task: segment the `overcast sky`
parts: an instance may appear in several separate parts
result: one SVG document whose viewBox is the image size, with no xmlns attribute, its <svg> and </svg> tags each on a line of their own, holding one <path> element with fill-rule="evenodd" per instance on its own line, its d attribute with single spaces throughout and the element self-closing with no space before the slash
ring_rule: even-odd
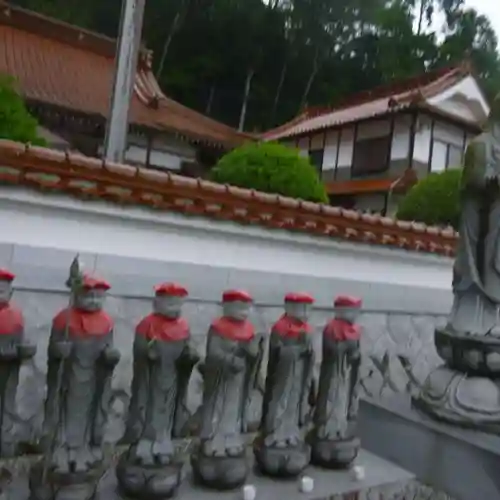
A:
<svg viewBox="0 0 500 500">
<path fill-rule="evenodd" d="M 466 5 L 476 9 L 480 13 L 486 15 L 490 20 L 492 24 L 496 31 L 498 37 L 500 40 L 500 0 L 465 0 Z"/>
</svg>

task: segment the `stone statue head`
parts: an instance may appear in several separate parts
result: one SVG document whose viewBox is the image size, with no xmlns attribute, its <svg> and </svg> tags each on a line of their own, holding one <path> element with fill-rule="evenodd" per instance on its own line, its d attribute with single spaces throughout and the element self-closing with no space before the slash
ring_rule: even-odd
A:
<svg viewBox="0 0 500 500">
<path fill-rule="evenodd" d="M 0 307 L 9 303 L 13 292 L 12 287 L 12 283 L 15 277 L 15 275 L 9 271 L 5 269 L 0 269 Z"/>
<path fill-rule="evenodd" d="M 74 300 L 75 307 L 81 310 L 91 312 L 99 311 L 103 308 L 107 293 L 110 288 L 110 284 L 101 279 L 85 274 L 83 277 L 83 281 L 82 286 L 75 291 Z"/>
<path fill-rule="evenodd" d="M 352 323 L 356 322 L 361 312 L 362 300 L 359 298 L 345 295 L 345 296 L 337 296 L 334 302 L 335 314 L 336 318 Z"/>
<path fill-rule="evenodd" d="M 314 298 L 308 294 L 302 293 L 288 293 L 285 297 L 284 305 L 285 313 L 288 316 L 303 322 L 307 322 L 311 314 L 314 301 Z"/>
<path fill-rule="evenodd" d="M 245 291 L 239 290 L 228 290 L 223 293 L 222 302 L 223 316 L 229 318 L 239 321 L 244 321 L 248 318 L 253 302 L 251 295 Z"/>
<path fill-rule="evenodd" d="M 188 293 L 187 289 L 180 285 L 175 283 L 163 283 L 155 287 L 155 296 L 153 304 L 153 311 L 157 314 L 172 319 L 176 319 L 181 316 L 184 303 Z"/>
</svg>

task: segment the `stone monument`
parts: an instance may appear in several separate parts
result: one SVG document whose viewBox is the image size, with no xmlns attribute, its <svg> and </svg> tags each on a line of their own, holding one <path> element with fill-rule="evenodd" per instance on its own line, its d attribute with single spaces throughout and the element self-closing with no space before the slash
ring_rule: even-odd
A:
<svg viewBox="0 0 500 500">
<path fill-rule="evenodd" d="M 257 465 L 265 474 L 280 477 L 291 477 L 299 475 L 307 466 L 310 460 L 310 446 L 305 442 L 304 427 L 310 410 L 309 403 L 309 394 L 312 381 L 314 362 L 314 352 L 311 339 L 312 329 L 308 322 L 314 300 L 309 294 L 290 293 L 285 296 L 284 308 L 285 312 L 272 328 L 269 341 L 269 353 L 261 424 L 259 434 L 254 443 L 254 452 Z"/>
<path fill-rule="evenodd" d="M 357 456 L 360 446 L 360 442 L 357 432 L 357 421 L 359 394 L 360 347 L 361 327 L 356 322 L 359 315 L 362 303 L 361 299 L 348 296 L 340 296 L 335 299 L 335 318 L 328 322 L 323 331 L 322 350 L 322 358 L 318 391 L 313 419 L 314 425 L 309 437 L 312 449 L 311 458 L 313 463 L 328 468 L 347 468 Z"/>
<path fill-rule="evenodd" d="M 111 380 L 114 369 L 121 355 L 113 346 L 113 319 L 103 310 L 106 294 L 111 285 L 105 281 L 80 272 L 78 260 L 76 258 L 71 267 L 68 283 L 71 288 L 70 305 L 54 316 L 48 349 L 47 394 L 45 404 L 45 416 L 43 430 L 44 459 L 33 466 L 30 477 L 31 500 L 89 500 L 93 498 L 102 472 L 102 444 L 111 393 Z"/>
<path fill-rule="evenodd" d="M 461 219 L 459 229 L 459 239 L 453 271 L 453 283 L 454 303 L 446 326 L 435 330 L 435 346 L 444 363 L 429 374 L 420 392 L 413 400 L 416 407 L 437 419 L 467 427 L 496 432 L 500 430 L 500 317 L 500 101 L 499 95 L 494 101 L 490 118 L 484 132 L 472 141 L 466 151 L 461 190 Z"/>
<path fill-rule="evenodd" d="M 36 352 L 36 347 L 24 340 L 24 319 L 21 310 L 10 302 L 13 293 L 12 286 L 15 275 L 6 269 L 0 269 L 0 405 L 0 458 L 7 458 L 16 455 L 18 451 L 18 438 L 15 425 L 16 405 L 16 395 L 19 379 L 19 371 L 22 362 L 33 357 Z"/>
<path fill-rule="evenodd" d="M 130 404 L 124 441 L 130 443 L 129 449 L 121 458 L 117 467 L 117 478 L 121 491 L 129 497 L 155 499 L 171 497 L 176 491 L 181 481 L 183 462 L 174 448 L 172 438 L 181 437 L 189 416 L 186 403 L 188 385 L 192 371 L 199 358 L 191 343 L 189 326 L 186 320 L 181 316 L 183 303 L 188 293 L 183 286 L 172 283 L 165 283 L 156 287 L 153 312 L 141 320 L 137 327 L 133 350 L 134 358 L 134 369 Z"/>
<path fill-rule="evenodd" d="M 262 356 L 262 343 L 248 317 L 253 300 L 248 293 L 238 290 L 230 290 L 223 293 L 222 301 L 223 315 L 211 323 L 207 338 L 206 356 L 203 368 L 204 387 L 201 411 L 200 442 L 190 458 L 195 479 L 208 487 L 219 489 L 233 489 L 243 484 L 247 476 L 249 469 L 246 452 L 246 445 L 243 433 L 247 431 L 249 407 L 252 391 L 256 384 L 257 372 Z"/>
</svg>

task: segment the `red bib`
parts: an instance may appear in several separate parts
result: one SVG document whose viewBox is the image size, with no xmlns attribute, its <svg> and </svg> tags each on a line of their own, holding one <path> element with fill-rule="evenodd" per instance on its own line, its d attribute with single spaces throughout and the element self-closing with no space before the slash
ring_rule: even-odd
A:
<svg viewBox="0 0 500 500">
<path fill-rule="evenodd" d="M 0 335 L 20 334 L 24 327 L 24 319 L 21 311 L 16 307 L 10 304 L 5 304 L 5 306 L 0 309 Z"/>
<path fill-rule="evenodd" d="M 285 314 L 273 325 L 272 331 L 285 338 L 297 338 L 304 333 L 308 334 L 312 333 L 312 329 L 309 323 L 301 321 L 295 318 L 293 318 Z"/>
<path fill-rule="evenodd" d="M 168 318 L 162 315 L 151 313 L 140 321 L 136 329 L 136 334 L 144 337 L 149 340 L 172 341 L 178 341 L 186 339 L 189 337 L 189 326 L 187 321 L 182 317 L 174 319 Z"/>
<path fill-rule="evenodd" d="M 229 340 L 238 341 L 249 341 L 253 339 L 255 335 L 254 327 L 251 322 L 247 320 L 243 321 L 239 321 L 226 317 L 220 317 L 211 323 L 211 328 L 220 336 Z"/>
<path fill-rule="evenodd" d="M 114 323 L 111 317 L 103 310 L 92 312 L 83 311 L 75 308 L 66 308 L 57 314 L 53 320 L 52 328 L 63 333 L 68 326 L 69 336 L 79 338 L 103 336 L 109 334 L 114 327 Z"/>
<path fill-rule="evenodd" d="M 355 341 L 360 340 L 361 334 L 361 326 L 357 324 L 353 324 L 341 319 L 332 319 L 326 326 L 324 330 L 324 334 L 330 338 L 337 341 L 347 341 L 351 340 Z"/>
</svg>

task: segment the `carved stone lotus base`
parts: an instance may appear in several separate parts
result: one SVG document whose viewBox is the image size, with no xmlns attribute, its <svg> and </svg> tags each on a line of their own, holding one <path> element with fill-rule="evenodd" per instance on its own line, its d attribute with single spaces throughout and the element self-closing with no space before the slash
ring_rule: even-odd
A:
<svg viewBox="0 0 500 500">
<path fill-rule="evenodd" d="M 202 453 L 197 449 L 191 456 L 191 464 L 195 481 L 210 488 L 220 490 L 229 490 L 237 488 L 244 484 L 249 472 L 249 466 L 245 452 L 238 456 L 225 457 L 207 456 Z"/>
<path fill-rule="evenodd" d="M 286 478 L 289 477 L 297 477 L 309 465 L 311 453 L 310 446 L 303 442 L 293 447 L 286 447 L 266 446 L 261 440 L 257 439 L 254 445 L 254 454 L 257 465 L 261 472 L 269 476 Z"/>
<path fill-rule="evenodd" d="M 153 466 L 149 467 L 131 463 L 127 460 L 127 456 L 123 455 L 118 464 L 116 470 L 117 481 L 121 492 L 131 498 L 136 498 L 152 500 L 157 500 L 170 498 L 175 495 L 181 482 L 183 465 L 181 462 L 163 466 Z"/>
<path fill-rule="evenodd" d="M 40 462 L 33 466 L 30 472 L 29 480 L 30 494 L 31 492 L 30 500 L 93 500 L 97 498 L 96 495 L 99 481 L 102 475 L 101 469 L 96 469 L 83 473 L 60 474 L 49 471 L 44 478 L 43 462 Z"/>
<path fill-rule="evenodd" d="M 360 448 L 360 439 L 356 437 L 342 440 L 323 440 L 315 437 L 311 444 L 311 462 L 315 465 L 325 468 L 332 469 L 343 469 L 347 468 L 353 463 L 357 456 Z"/>
<path fill-rule="evenodd" d="M 454 370 L 443 364 L 430 373 L 419 395 L 413 399 L 413 403 L 416 408 L 439 420 L 461 426 L 496 433 L 500 431 L 500 381 L 485 377 L 470 375 Z"/>
</svg>

